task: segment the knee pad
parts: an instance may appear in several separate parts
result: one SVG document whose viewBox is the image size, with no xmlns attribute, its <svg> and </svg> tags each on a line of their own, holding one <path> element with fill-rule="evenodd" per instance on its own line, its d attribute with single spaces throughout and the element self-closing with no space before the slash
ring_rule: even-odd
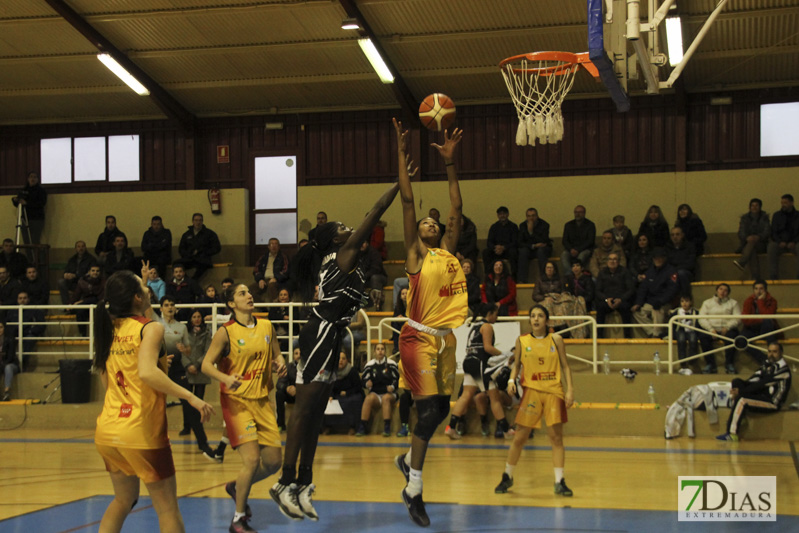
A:
<svg viewBox="0 0 799 533">
<path fill-rule="evenodd" d="M 433 436 L 439 424 L 443 419 L 440 413 L 438 397 L 432 397 L 416 401 L 418 420 L 414 428 L 414 435 L 427 442 Z"/>
</svg>

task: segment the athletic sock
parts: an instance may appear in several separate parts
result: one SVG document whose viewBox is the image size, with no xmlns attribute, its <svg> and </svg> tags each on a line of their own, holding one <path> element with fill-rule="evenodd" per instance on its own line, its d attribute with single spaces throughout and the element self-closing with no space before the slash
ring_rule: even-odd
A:
<svg viewBox="0 0 799 533">
<path fill-rule="evenodd" d="M 297 477 L 297 485 L 309 485 L 312 483 L 313 475 L 312 466 L 300 464 L 299 467 Z"/>
<path fill-rule="evenodd" d="M 564 475 L 564 468 L 560 467 L 562 468 L 555 467 L 554 469 L 555 479 L 555 483 L 558 483 L 563 479 Z"/>
<path fill-rule="evenodd" d="M 296 480 L 296 470 L 294 465 L 289 465 L 284 463 L 282 467 L 282 473 L 278 483 L 287 486 L 295 482 Z"/>
<path fill-rule="evenodd" d="M 481 425 L 486 425 L 488 422 L 488 416 L 486 415 L 481 415 Z"/>
<path fill-rule="evenodd" d="M 407 466 L 410 467 L 412 455 L 412 450 L 410 450 L 405 454 L 404 459 L 404 460 Z"/>
<path fill-rule="evenodd" d="M 456 415 L 452 415 L 450 421 L 449 425 L 453 430 L 456 429 L 458 421 L 459 421 L 460 417 Z"/>
<path fill-rule="evenodd" d="M 515 466 L 516 465 L 511 465 L 507 463 L 506 462 L 505 468 L 505 472 L 508 476 L 508 477 L 512 479 L 513 477 L 513 473 Z"/>
<path fill-rule="evenodd" d="M 497 420 L 497 429 L 501 430 L 504 433 L 508 432 L 509 428 L 509 426 L 506 418 L 504 418 L 500 420 Z"/>
<path fill-rule="evenodd" d="M 233 522 L 234 522 L 238 521 L 246 516 L 246 513 L 244 512 L 238 513 L 240 512 L 236 512 L 234 513 Z"/>
<path fill-rule="evenodd" d="M 409 479 L 407 486 L 405 490 L 408 495 L 412 498 L 417 495 L 422 493 L 423 482 L 422 481 L 422 471 L 410 468 Z"/>
</svg>

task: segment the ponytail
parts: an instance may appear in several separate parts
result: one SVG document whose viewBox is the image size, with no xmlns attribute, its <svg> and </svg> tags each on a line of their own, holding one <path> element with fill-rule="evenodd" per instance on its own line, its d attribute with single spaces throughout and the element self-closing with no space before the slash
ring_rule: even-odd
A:
<svg viewBox="0 0 799 533">
<path fill-rule="evenodd" d="M 106 364 L 110 351 L 111 344 L 113 339 L 113 324 L 112 319 L 107 309 L 105 300 L 100 300 L 95 307 L 93 331 L 94 337 L 95 356 L 93 364 L 95 370 L 106 371 Z"/>
<path fill-rule="evenodd" d="M 134 273 L 128 270 L 123 270 L 113 274 L 108 278 L 105 288 L 105 299 L 98 302 L 95 309 L 94 331 L 95 343 L 95 351 L 94 368 L 105 372 L 113 337 L 113 319 L 130 316 L 132 310 L 134 297 L 138 295 L 145 298 L 139 279 Z"/>
</svg>

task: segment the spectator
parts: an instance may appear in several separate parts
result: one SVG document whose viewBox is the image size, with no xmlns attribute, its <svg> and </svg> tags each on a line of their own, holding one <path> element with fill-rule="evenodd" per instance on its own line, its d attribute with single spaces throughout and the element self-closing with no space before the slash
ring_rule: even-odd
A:
<svg viewBox="0 0 799 533">
<path fill-rule="evenodd" d="M 363 385 L 367 392 L 362 408 L 361 417 L 356 436 L 362 436 L 366 434 L 372 410 L 377 407 L 381 407 L 384 421 L 383 437 L 391 437 L 391 422 L 393 407 L 398 398 L 397 392 L 399 376 L 399 370 L 396 362 L 386 357 L 386 348 L 384 343 L 377 343 L 374 349 L 374 357 L 366 364 L 361 378 Z"/>
<path fill-rule="evenodd" d="M 652 265 L 652 249 L 649 238 L 646 234 L 639 234 L 636 238 L 636 247 L 631 256 L 629 264 L 630 272 L 633 276 L 637 285 L 645 279 L 646 273 Z"/>
<path fill-rule="evenodd" d="M 19 339 L 21 330 L 23 339 L 23 351 L 22 358 L 23 366 L 26 368 L 30 353 L 34 350 L 38 338 L 44 335 L 46 326 L 45 323 L 45 315 L 42 310 L 29 307 L 23 307 L 22 312 L 22 325 L 20 329 L 20 318 L 18 309 L 12 309 L 7 312 L 6 330 L 8 335 L 15 339 Z M 25 291 L 21 290 L 17 293 L 16 305 L 25 306 L 30 306 L 29 296 Z"/>
<path fill-rule="evenodd" d="M 540 273 L 543 278 L 544 268 L 552 253 L 552 241 L 549 236 L 550 227 L 547 221 L 539 218 L 537 208 L 528 208 L 526 212 L 526 220 L 519 224 L 518 257 L 518 283 L 529 283 L 529 260 L 537 259 Z"/>
<path fill-rule="evenodd" d="M 632 232 L 625 224 L 625 217 L 622 215 L 617 215 L 613 217 L 613 228 L 611 229 L 614 238 L 614 242 L 622 248 L 629 263 L 629 261 L 635 244 Z"/>
<path fill-rule="evenodd" d="M 20 287 L 20 282 L 11 276 L 8 267 L 0 265 L 0 305 L 12 305 L 16 304 L 16 297 Z M 0 321 L 2 321 L 2 317 L 3 311 L 0 311 Z"/>
<path fill-rule="evenodd" d="M 281 351 L 288 352 L 289 342 L 293 340 L 298 333 L 296 324 L 293 331 L 289 335 L 289 324 L 290 312 L 289 305 L 291 298 L 288 289 L 281 289 L 275 302 L 285 304 L 284 306 L 268 307 L 268 317 L 274 328 L 279 341 Z M 297 320 L 298 316 L 295 314 L 292 319 Z"/>
<path fill-rule="evenodd" d="M 12 202 L 15 207 L 21 205 L 25 207 L 27 217 L 29 232 L 22 231 L 24 243 L 28 245 L 35 244 L 41 244 L 41 235 L 44 229 L 45 217 L 45 208 L 47 201 L 47 193 L 40 183 L 39 175 L 35 172 L 30 172 L 27 177 L 25 185 L 16 197 L 12 198 Z M 35 257 L 31 250 L 28 255 L 31 260 Z"/>
<path fill-rule="evenodd" d="M 383 293 L 383 287 L 387 282 L 387 275 L 383 265 L 383 261 L 379 253 L 376 249 L 371 247 L 368 241 L 364 241 L 361 246 L 361 251 L 360 266 L 363 272 L 365 283 L 365 290 L 369 290 L 369 298 L 370 302 L 374 307 L 375 311 L 380 311 L 384 302 Z"/>
<path fill-rule="evenodd" d="M 438 225 L 440 232 L 440 236 L 441 234 L 442 238 L 446 231 L 446 224 L 440 223 L 440 214 L 439 210 L 435 208 L 430 208 L 428 215 L 431 219 L 432 217 Z"/>
<path fill-rule="evenodd" d="M 151 220 L 151 226 L 148 230 L 144 232 L 141 243 L 141 250 L 145 261 L 149 262 L 150 266 L 156 268 L 160 277 L 165 277 L 167 265 L 171 263 L 172 241 L 172 235 L 169 229 L 164 228 L 161 216 L 153 216 Z"/>
<path fill-rule="evenodd" d="M 319 211 L 316 216 L 317 226 L 313 228 L 309 231 L 308 236 L 309 241 L 312 241 L 315 237 L 317 229 L 327 223 L 327 214 L 323 211 Z"/>
<path fill-rule="evenodd" d="M 4 376 L 4 391 L 2 397 L 2 401 L 9 401 L 11 398 L 10 391 L 14 375 L 20 371 L 18 358 L 16 352 L 16 345 L 12 336 L 5 333 L 5 324 L 0 320 L 0 367 L 2 368 Z"/>
<path fill-rule="evenodd" d="M 589 262 L 588 269 L 595 279 L 598 275 L 600 270 L 606 266 L 609 254 L 616 253 L 618 257 L 621 266 L 626 267 L 627 263 L 625 253 L 621 246 L 616 243 L 611 230 L 606 230 L 602 235 L 601 242 L 599 246 L 595 248 Z"/>
<path fill-rule="evenodd" d="M 686 241 L 693 244 L 698 257 L 704 253 L 704 244 L 707 240 L 707 234 L 703 223 L 700 217 L 696 214 L 688 204 L 682 204 L 678 207 L 677 218 L 675 222 L 675 227 L 681 227 Z"/>
<path fill-rule="evenodd" d="M 768 346 L 768 357 L 766 362 L 749 378 L 745 381 L 737 378 L 733 380 L 730 393 L 733 403 L 727 425 L 727 433 L 717 437 L 718 440 L 729 441 L 739 441 L 738 430 L 748 408 L 757 412 L 776 412 L 781 408 L 789 393 L 791 385 L 791 371 L 783 356 L 783 350 L 782 345 L 776 342 L 771 342 Z"/>
<path fill-rule="evenodd" d="M 213 284 L 209 284 L 204 287 L 203 294 L 197 303 L 206 304 L 223 304 L 221 297 L 219 297 Z M 204 318 L 213 315 L 213 307 L 202 307 L 200 310 Z M 217 307 L 218 311 L 224 312 L 224 305 Z"/>
<path fill-rule="evenodd" d="M 106 278 L 117 272 L 124 270 L 136 271 L 136 266 L 132 250 L 128 248 L 127 240 L 122 234 L 114 238 L 114 250 L 106 255 L 104 266 L 104 273 Z"/>
<path fill-rule="evenodd" d="M 21 283 L 21 290 L 27 293 L 29 298 L 30 305 L 48 305 L 50 294 L 49 283 L 45 280 L 39 277 L 38 269 L 34 266 L 29 266 L 26 270 L 26 278 Z"/>
<path fill-rule="evenodd" d="M 387 221 L 379 220 L 373 229 L 369 242 L 371 247 L 378 251 L 382 260 L 387 260 L 387 249 L 385 241 L 385 228 L 387 225 Z M 301 248 L 301 244 L 298 248 Z"/>
<path fill-rule="evenodd" d="M 619 255 L 613 253 L 608 256 L 607 266 L 601 270 L 596 281 L 595 298 L 596 319 L 598 324 L 605 324 L 608 313 L 619 312 L 623 323 L 628 324 L 632 323 L 632 314 L 631 309 L 635 295 L 635 281 L 633 275 L 626 269 L 620 265 Z M 624 338 L 632 338 L 632 332 L 630 328 L 624 328 Z M 598 337 L 605 337 L 605 328 L 598 328 Z"/>
<path fill-rule="evenodd" d="M 581 205 L 577 205 L 574 209 L 574 219 L 568 222 L 564 226 L 562 242 L 564 249 L 561 255 L 561 265 L 564 271 L 570 270 L 572 259 L 579 258 L 582 265 L 587 265 L 591 255 L 595 246 L 596 230 L 594 223 L 585 217 L 586 211 L 585 207 Z"/>
<path fill-rule="evenodd" d="M 20 280 L 24 279 L 29 260 L 22 254 L 16 251 L 16 245 L 12 239 L 7 238 L 3 240 L 2 249 L 2 253 L 0 253 L 0 266 L 7 268 L 11 276 L 15 279 Z"/>
<path fill-rule="evenodd" d="M 250 286 L 250 291 L 257 302 L 272 302 L 276 300 L 279 290 L 289 281 L 289 260 L 285 253 L 281 251 L 279 240 L 274 237 L 269 239 L 268 244 L 268 250 L 258 260 L 253 270 L 255 283 Z"/>
<path fill-rule="evenodd" d="M 275 400 L 276 422 L 280 432 L 285 432 L 286 428 L 285 403 L 294 404 L 296 397 L 296 386 L 297 366 L 300 360 L 300 348 L 296 347 L 293 351 L 293 359 L 286 367 L 287 373 L 278 379 L 275 389 Z"/>
<path fill-rule="evenodd" d="M 504 261 L 497 260 L 492 263 L 492 272 L 488 276 L 485 283 L 484 298 L 485 303 L 493 303 L 499 306 L 499 312 L 500 316 L 517 316 L 516 289 L 516 284 L 510 275 L 507 267 Z"/>
<path fill-rule="evenodd" d="M 220 283 L 220 294 L 224 293 L 224 291 L 235 283 L 234 279 L 230 277 L 227 277 L 222 279 Z"/>
<path fill-rule="evenodd" d="M 663 336 L 663 330 L 660 326 L 664 322 L 670 307 L 670 303 L 678 293 L 678 279 L 676 269 L 667 263 L 667 254 L 663 248 L 654 248 L 653 253 L 653 264 L 647 272 L 645 280 L 639 285 L 636 298 L 635 305 L 631 308 L 635 322 L 647 325 L 644 330 L 650 338 Z"/>
<path fill-rule="evenodd" d="M 105 282 L 101 275 L 100 266 L 95 264 L 91 266 L 88 273 L 79 280 L 70 304 L 73 305 L 94 305 L 104 298 Z M 90 313 L 88 309 L 76 309 L 76 320 L 79 322 L 88 322 Z M 87 328 L 85 324 L 78 324 L 81 335 L 86 336 L 87 332 Z"/>
<path fill-rule="evenodd" d="M 771 226 L 768 214 L 762 210 L 762 201 L 758 198 L 752 198 L 749 203 L 749 211 L 740 217 L 738 236 L 740 244 L 736 252 L 741 254 L 741 258 L 732 262 L 743 272 L 748 264 L 753 279 L 758 279 L 760 275 L 760 268 L 758 254 L 766 252 L 769 238 L 771 234 Z"/>
<path fill-rule="evenodd" d="M 684 375 L 690 375 L 693 373 L 688 362 L 683 361 L 688 357 L 692 357 L 697 353 L 698 345 L 698 332 L 692 327 L 699 327 L 697 319 L 692 320 L 685 317 L 698 315 L 698 311 L 693 306 L 693 302 L 690 295 L 683 295 L 680 299 L 680 306 L 672 311 L 669 315 L 669 320 L 676 316 L 681 317 L 674 321 L 673 337 L 676 340 L 681 369 L 679 370 L 679 374 Z"/>
<path fill-rule="evenodd" d="M 473 221 L 464 215 L 462 215 L 460 220 L 461 228 L 455 254 L 459 261 L 463 262 L 464 258 L 473 261 L 473 267 L 472 271 L 476 274 L 474 267 L 478 257 L 477 234 L 477 228 Z"/>
<path fill-rule="evenodd" d="M 400 293 L 400 296 L 393 312 L 393 317 L 407 318 L 407 294 L 409 289 L 403 288 Z M 404 322 L 400 321 L 390 323 L 394 331 L 392 331 L 392 339 L 394 346 L 394 352 L 398 354 L 399 348 L 399 336 Z M 479 285 L 478 287 L 478 306 L 479 304 Z"/>
<path fill-rule="evenodd" d="M 198 398 L 203 399 L 207 385 L 211 383 L 211 379 L 201 372 L 203 358 L 211 345 L 212 333 L 205 323 L 202 314 L 199 309 L 194 309 L 191 314 L 188 328 L 188 338 L 190 350 L 181 353 L 181 361 L 186 371 L 188 384 L 187 388 L 195 394 Z M 208 452 L 207 438 L 204 446 L 200 442 L 200 448 Z"/>
<path fill-rule="evenodd" d="M 584 269 L 579 259 L 573 259 L 571 271 L 564 277 L 564 292 L 566 292 L 574 297 L 586 311 L 593 308 L 595 293 L 595 284 L 590 273 Z"/>
<path fill-rule="evenodd" d="M 199 280 L 202 275 L 213 266 L 212 256 L 219 254 L 221 250 L 220 242 L 216 233 L 204 225 L 202 213 L 195 213 L 192 217 L 192 224 L 182 236 L 179 245 L 180 263 L 186 272 L 194 267 L 193 280 Z"/>
<path fill-rule="evenodd" d="M 342 341 L 342 350 L 345 350 L 348 354 L 352 351 L 357 352 L 358 345 L 366 339 L 366 325 L 365 313 L 359 312 L 355 313 L 348 327 L 351 332 L 347 332 Z"/>
<path fill-rule="evenodd" d="M 676 226 L 670 230 L 670 241 L 666 248 L 667 257 L 668 263 L 677 270 L 680 295 L 691 295 L 691 284 L 694 279 L 697 253 L 692 242 L 687 241 L 681 227 Z"/>
<path fill-rule="evenodd" d="M 330 401 L 337 400 L 343 412 L 341 415 L 325 415 L 323 423 L 327 434 L 331 428 L 346 427 L 349 435 L 354 435 L 360 418 L 364 396 L 360 378 L 358 372 L 349 361 L 346 353 L 342 351 L 339 356 L 339 362 L 336 372 L 336 378 L 332 385 Z"/>
<path fill-rule="evenodd" d="M 149 274 L 147 282 L 148 287 L 152 290 L 156 301 L 157 302 L 166 295 L 166 282 L 160 277 L 159 272 L 155 267 L 150 267 Z"/>
<path fill-rule="evenodd" d="M 779 256 L 783 253 L 794 253 L 797 266 L 795 277 L 799 278 L 799 255 L 796 250 L 796 246 L 799 241 L 799 214 L 794 207 L 793 195 L 785 194 L 781 197 L 781 210 L 773 214 L 771 226 L 771 241 L 768 245 L 767 249 L 769 264 L 769 278 L 775 280 L 779 279 Z"/>
<path fill-rule="evenodd" d="M 201 289 L 195 280 L 186 277 L 184 268 L 180 265 L 173 266 L 173 279 L 167 283 L 166 290 L 166 295 L 169 296 L 171 301 L 176 304 L 195 304 L 202 296 Z M 177 320 L 183 322 L 189 319 L 191 309 L 185 307 L 177 311 Z"/>
<path fill-rule="evenodd" d="M 76 289 L 79 280 L 87 274 L 91 266 L 97 264 L 97 260 L 87 251 L 87 247 L 84 241 L 77 241 L 75 245 L 75 254 L 68 261 L 62 279 L 58 281 L 58 286 L 62 304 L 67 305 L 71 301 L 71 297 L 70 293 Z"/>
<path fill-rule="evenodd" d="M 462 266 L 463 272 L 466 278 L 468 297 L 467 304 L 472 314 L 476 313 L 479 306 L 482 302 L 480 283 L 480 281 L 475 272 L 475 266 L 471 259 L 465 258 L 462 262 Z"/>
<path fill-rule="evenodd" d="M 174 356 L 168 370 L 169 377 L 176 383 L 185 389 L 189 389 L 189 385 L 186 368 L 183 364 L 183 355 L 191 355 L 191 347 L 186 324 L 176 319 L 176 301 L 168 294 L 160 302 L 161 317 L 153 316 L 155 320 L 159 321 L 164 327 L 164 347 L 166 354 Z M 186 400 L 181 400 L 183 419 L 183 428 L 180 432 L 179 436 L 188 436 L 193 429 L 202 450 L 204 443 L 207 447 L 207 441 L 202 424 L 198 417 L 194 417 L 190 410 L 193 409 Z M 188 318 L 191 316 L 191 310 L 187 309 Z"/>
<path fill-rule="evenodd" d="M 769 294 L 767 282 L 759 279 L 753 283 L 753 293 L 744 301 L 742 315 L 773 315 L 777 313 L 778 301 Z M 766 341 L 770 343 L 777 340 L 776 335 L 766 336 L 779 328 L 776 319 L 772 318 L 756 319 L 742 319 L 743 328 L 742 335 L 748 339 L 765 336 Z M 761 365 L 765 363 L 766 359 L 762 352 L 749 346 L 746 351 Z"/>
<path fill-rule="evenodd" d="M 518 241 L 518 226 L 508 220 L 509 213 L 508 208 L 504 206 L 500 206 L 496 211 L 498 221 L 491 225 L 488 234 L 486 248 L 483 252 L 483 266 L 493 265 L 496 260 L 508 260 L 513 270 L 517 265 Z"/>
<path fill-rule="evenodd" d="M 98 260 L 101 265 L 105 263 L 107 254 L 108 255 L 115 250 L 114 244 L 116 237 L 121 236 L 127 241 L 126 235 L 122 231 L 117 228 L 115 215 L 107 215 L 105 219 L 105 229 L 98 237 L 95 248 L 95 253 Z"/>
<path fill-rule="evenodd" d="M 544 271 L 544 273 L 538 283 L 536 283 L 533 292 L 533 300 L 546 308 L 550 315 L 553 315 L 555 306 L 560 300 L 560 296 L 564 289 L 563 281 L 560 276 L 557 267 L 555 263 L 551 261 L 546 261 Z"/>
<path fill-rule="evenodd" d="M 664 247 L 669 239 L 669 226 L 658 205 L 651 205 L 646 215 L 639 228 L 638 234 L 646 234 L 652 247 Z"/>
<path fill-rule="evenodd" d="M 735 354 L 735 349 L 733 345 L 733 340 L 738 334 L 741 322 L 737 316 L 741 314 L 741 309 L 737 301 L 729 297 L 731 291 L 729 285 L 722 283 L 716 286 L 715 295 L 703 302 L 700 308 L 700 315 L 730 315 L 731 318 L 699 319 L 700 326 L 706 331 L 710 332 L 713 336 L 706 333 L 700 333 L 699 338 L 703 351 L 707 352 L 712 348 L 712 344 L 715 339 L 721 340 L 723 345 L 728 346 L 725 352 L 725 369 L 728 374 L 735 374 L 734 358 Z M 715 354 L 705 355 L 706 365 L 703 370 L 703 374 L 717 374 L 717 368 Z M 721 339 L 718 335 L 725 337 Z"/>
</svg>

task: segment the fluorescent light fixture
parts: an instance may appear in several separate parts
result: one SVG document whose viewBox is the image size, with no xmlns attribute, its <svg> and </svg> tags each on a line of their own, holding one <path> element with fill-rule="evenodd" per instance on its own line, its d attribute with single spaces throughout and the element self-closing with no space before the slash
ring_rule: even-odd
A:
<svg viewBox="0 0 799 533">
<path fill-rule="evenodd" d="M 675 17 L 668 17 L 665 19 L 669 64 L 673 67 L 679 64 L 683 58 L 683 46 L 681 26 L 681 19 L 677 16 Z"/>
<path fill-rule="evenodd" d="M 360 29 L 360 24 L 356 18 L 347 18 L 342 21 L 341 25 L 341 29 L 346 30 L 355 30 Z"/>
<path fill-rule="evenodd" d="M 383 83 L 393 83 L 394 78 L 388 67 L 370 39 L 368 38 L 362 38 L 357 40 L 363 52 Z"/>
<path fill-rule="evenodd" d="M 144 96 L 150 94 L 149 90 L 135 78 L 107 53 L 101 53 L 96 56 L 101 62 L 127 85 L 138 94 Z"/>
</svg>

